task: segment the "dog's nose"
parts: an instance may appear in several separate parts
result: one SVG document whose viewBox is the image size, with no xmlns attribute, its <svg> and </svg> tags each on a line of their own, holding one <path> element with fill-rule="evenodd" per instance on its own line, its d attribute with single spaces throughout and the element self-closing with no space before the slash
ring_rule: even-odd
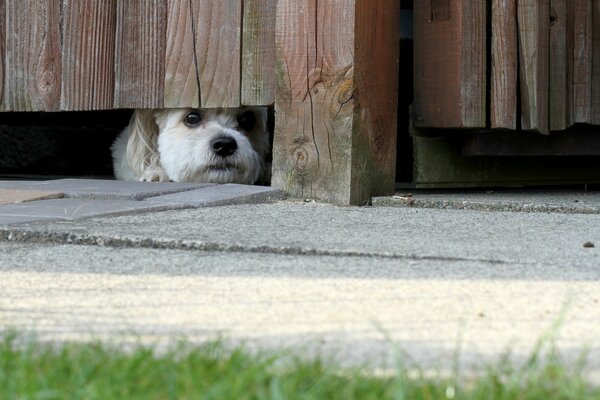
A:
<svg viewBox="0 0 600 400">
<path fill-rule="evenodd" d="M 232 154 L 236 151 L 238 147 L 237 143 L 234 138 L 228 137 L 217 137 L 211 144 L 212 148 L 217 155 L 224 157 L 228 156 Z"/>
</svg>

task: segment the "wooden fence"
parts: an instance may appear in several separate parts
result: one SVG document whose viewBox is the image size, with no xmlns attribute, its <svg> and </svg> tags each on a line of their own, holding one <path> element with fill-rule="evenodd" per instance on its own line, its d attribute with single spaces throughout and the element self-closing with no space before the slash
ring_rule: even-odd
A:
<svg viewBox="0 0 600 400">
<path fill-rule="evenodd" d="M 437 0 L 433 1 L 415 1 L 415 126 L 426 128 L 491 128 L 531 130 L 546 134 L 552 131 L 563 130 L 577 123 L 600 124 L 600 1 L 595 0 Z"/>
<path fill-rule="evenodd" d="M 0 0 L 0 62 L 0 111 L 30 111 L 87 110 L 121 108 L 227 107 L 276 104 L 276 117 L 273 169 L 273 185 L 288 191 L 292 196 L 321 199 L 341 204 L 363 204 L 373 195 L 394 193 L 399 36 L 399 0 Z"/>
<path fill-rule="evenodd" d="M 199 0 L 0 0 L 0 39 L 0 54 L 5 63 L 0 63 L 0 109 L 7 111 L 36 111 L 87 110 L 121 108 L 152 108 L 198 106 L 206 107 L 273 104 L 275 98 L 274 63 L 275 0 L 239 0 L 221 1 Z"/>
</svg>

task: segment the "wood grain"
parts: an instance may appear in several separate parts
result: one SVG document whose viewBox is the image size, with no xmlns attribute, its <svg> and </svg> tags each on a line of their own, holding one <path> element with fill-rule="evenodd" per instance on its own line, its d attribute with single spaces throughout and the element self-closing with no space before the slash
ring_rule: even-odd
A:
<svg viewBox="0 0 600 400">
<path fill-rule="evenodd" d="M 573 123 L 591 123 L 592 81 L 592 0 L 568 0 L 569 16 L 569 27 L 572 31 L 572 53 L 569 54 L 571 66 L 570 82 L 572 86 L 571 98 Z"/>
<path fill-rule="evenodd" d="M 355 31 L 355 66 L 354 79 L 355 83 L 353 121 L 351 195 L 350 204 L 363 204 L 373 196 L 389 195 L 394 194 L 397 145 L 398 74 L 399 68 L 400 2 L 396 0 L 358 0 L 356 4 Z M 338 104 L 344 104 L 348 96 L 342 91 L 342 96 L 338 96 Z"/>
<path fill-rule="evenodd" d="M 275 73 L 275 30 L 276 24 L 275 17 L 277 0 L 244 0 L 243 15 L 241 86 L 241 103 L 247 105 L 270 105 L 274 103 L 275 99 L 276 80 L 274 79 Z"/>
<path fill-rule="evenodd" d="M 492 58 L 490 112 L 490 122 L 491 128 L 498 128 L 515 130 L 517 126 L 517 95 L 518 77 L 517 36 L 517 19 L 516 0 L 492 0 L 492 7 L 491 58 Z"/>
<path fill-rule="evenodd" d="M 1 28 L 6 26 L 5 13 L 6 4 L 5 6 L 5 0 L 0 0 L 0 111 L 4 110 L 4 82 L 5 50 L 5 28 Z"/>
<path fill-rule="evenodd" d="M 168 0 L 167 35 L 166 46 L 165 107 L 198 107 L 198 87 L 196 71 L 196 61 L 198 67 L 202 107 L 236 107 L 240 105 L 241 87 L 240 65 L 241 61 L 241 24 L 242 0 L 223 1 L 192 0 L 192 11 L 188 0 Z M 194 18 L 194 29 L 197 36 L 192 36 L 192 18 Z M 194 54 L 194 40 L 195 42 L 196 58 Z"/>
<path fill-rule="evenodd" d="M 115 72 L 114 68 L 116 17 L 116 0 L 65 0 L 64 7 L 64 22 L 63 77 L 61 107 L 65 110 L 85 110 L 108 109 L 113 108 Z"/>
<path fill-rule="evenodd" d="M 549 129 L 553 131 L 563 130 L 571 125 L 570 98 L 568 91 L 568 70 L 567 31 L 567 0 L 550 0 L 550 49 L 549 82 Z"/>
<path fill-rule="evenodd" d="M 6 70 L 12 72 L 5 75 L 5 97 L 4 106 L 6 110 L 31 111 L 58 111 L 60 106 L 61 70 L 60 22 L 61 0 L 6 0 L 6 32 L 11 32 L 6 38 L 6 62 L 5 66 Z"/>
<path fill-rule="evenodd" d="M 162 108 L 164 99 L 164 74 L 167 6 L 163 0 L 148 0 L 144 1 L 121 1 L 117 3 L 115 78 L 115 87 L 114 108 Z"/>
<path fill-rule="evenodd" d="M 368 1 L 347 0 L 332 2 L 325 2 L 314 0 L 279 0 L 277 6 L 276 44 L 277 48 L 277 75 L 276 128 L 273 167 L 273 185 L 288 191 L 295 197 L 316 198 L 339 204 L 362 204 L 376 191 L 389 193 L 393 191 L 396 126 L 399 4 L 396 0 Z"/>
<path fill-rule="evenodd" d="M 549 134 L 549 119 L 548 115 L 549 105 L 549 17 L 550 7 L 549 0 L 519 0 L 518 7 L 519 45 L 521 96 L 521 122 L 523 130 L 530 130 L 545 134 Z"/>
<path fill-rule="evenodd" d="M 486 105 L 487 99 L 486 94 L 487 88 L 486 84 L 487 78 L 486 72 L 487 64 L 487 13 L 485 1 L 462 1 L 463 15 L 462 26 L 463 34 L 462 41 L 463 45 L 461 54 L 462 60 L 462 80 L 461 85 L 462 117 L 463 127 L 486 127 Z"/>
<path fill-rule="evenodd" d="M 414 122 L 416 127 L 431 128 L 480 128 L 486 126 L 486 29 L 487 25 L 485 1 L 437 0 L 414 2 L 414 57 L 415 71 Z"/>
<path fill-rule="evenodd" d="M 592 12 L 593 18 L 593 46 L 592 53 L 593 51 L 592 74 L 592 100 L 591 121 L 593 124 L 600 125 L 600 0 L 594 0 L 592 4 L 593 6 Z"/>
</svg>

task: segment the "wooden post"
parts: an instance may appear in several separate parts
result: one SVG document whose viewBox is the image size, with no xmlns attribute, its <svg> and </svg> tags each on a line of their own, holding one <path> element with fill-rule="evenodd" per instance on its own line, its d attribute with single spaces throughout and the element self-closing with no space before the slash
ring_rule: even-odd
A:
<svg viewBox="0 0 600 400">
<path fill-rule="evenodd" d="M 114 61 L 115 49 L 116 11 L 116 0 L 65 0 L 64 7 L 64 38 L 63 61 L 63 80 L 61 105 L 63 110 L 83 110 L 108 109 L 113 108 L 115 72 Z"/>
<path fill-rule="evenodd" d="M 5 97 L 4 108 L 8 110 L 31 111 L 35 110 L 50 111 L 57 111 L 60 107 L 61 77 L 60 12 L 61 0 L 29 0 L 19 1 L 9 0 L 6 4 L 6 26 L 2 26 L 9 33 L 6 37 L 6 47 L 5 51 L 6 63 L 5 67 L 10 73 L 5 74 Z"/>
<path fill-rule="evenodd" d="M 414 1 L 414 83 L 415 87 L 413 119 L 415 126 L 426 128 L 484 128 L 486 124 L 486 68 L 487 62 L 486 40 L 487 14 L 485 1 L 442 0 Z"/>
<path fill-rule="evenodd" d="M 491 55 L 492 59 L 490 113 L 490 122 L 491 128 L 499 128 L 515 130 L 517 126 L 517 97 L 518 75 L 517 38 L 517 17 L 516 0 L 492 0 L 492 38 Z"/>
<path fill-rule="evenodd" d="M 117 3 L 115 86 L 114 108 L 162 108 L 164 100 L 164 71 L 166 27 L 166 6 L 164 0 L 151 0 L 147 1 L 121 1 Z"/>
<path fill-rule="evenodd" d="M 550 5 L 548 0 L 518 0 L 519 41 L 520 46 L 519 53 L 521 76 L 521 122 L 523 130 L 530 130 L 545 134 L 549 134 L 549 22 Z"/>
<path fill-rule="evenodd" d="M 201 107 L 236 107 L 240 105 L 241 80 L 240 76 L 241 54 L 241 24 L 242 0 L 215 1 L 211 0 L 193 0 L 190 9 L 190 0 L 168 0 L 167 34 L 166 45 L 165 107 L 198 107 L 198 82 L 200 86 Z M 196 36 L 192 35 L 192 26 Z"/>
<path fill-rule="evenodd" d="M 277 50 L 277 81 L 276 124 L 273 166 L 273 185 L 287 191 L 295 197 L 320 199 L 338 204 L 365 204 L 374 195 L 392 194 L 394 190 L 399 37 L 399 0 L 341 0 L 333 2 L 313 0 L 279 0 L 277 6 L 276 44 Z"/>
<path fill-rule="evenodd" d="M 272 105 L 275 100 L 276 81 L 275 76 L 275 54 L 276 0 L 244 0 L 243 14 L 242 55 L 242 63 L 241 74 L 242 78 L 241 103 L 248 105 Z"/>
</svg>

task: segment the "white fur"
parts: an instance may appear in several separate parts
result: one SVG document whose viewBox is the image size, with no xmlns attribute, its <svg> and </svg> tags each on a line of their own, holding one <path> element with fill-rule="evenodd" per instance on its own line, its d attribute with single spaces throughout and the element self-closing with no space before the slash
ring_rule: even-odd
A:
<svg viewBox="0 0 600 400">
<path fill-rule="evenodd" d="M 266 109 L 259 107 L 243 107 L 226 109 L 206 109 L 198 110 L 202 115 L 202 122 L 196 126 L 190 127 L 184 123 L 184 118 L 192 109 L 135 110 L 129 125 L 119 136 L 112 145 L 113 164 L 115 177 L 122 180 L 160 181 L 208 183 L 238 183 L 253 184 L 259 180 L 268 181 L 270 173 L 265 162 L 265 157 L 269 150 L 269 140 Z M 238 148 L 232 155 L 220 156 L 212 149 L 211 142 L 218 137 L 227 137 L 235 140 Z M 249 133 L 238 128 L 237 117 L 246 111 L 252 111 L 256 118 L 256 124 Z"/>
</svg>

